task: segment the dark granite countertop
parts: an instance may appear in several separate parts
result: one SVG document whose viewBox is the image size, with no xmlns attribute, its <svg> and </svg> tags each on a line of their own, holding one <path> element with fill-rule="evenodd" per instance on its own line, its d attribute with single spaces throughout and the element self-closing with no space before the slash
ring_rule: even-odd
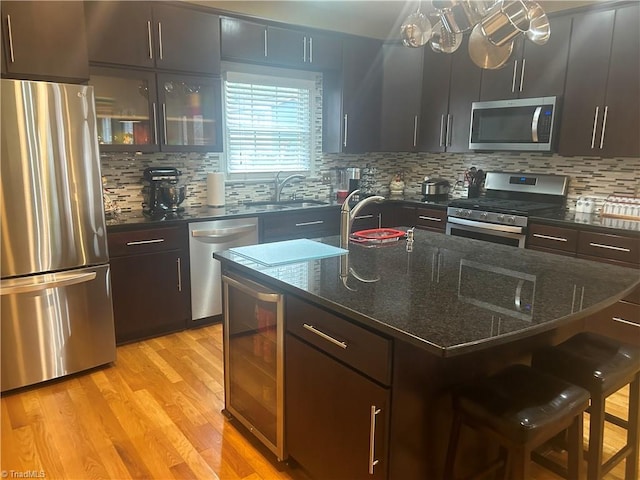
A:
<svg viewBox="0 0 640 480">
<path fill-rule="evenodd" d="M 219 208 L 206 206 L 188 207 L 182 212 L 161 218 L 151 218 L 143 214 L 141 210 L 134 212 L 125 212 L 112 217 L 107 217 L 106 223 L 109 231 L 129 229 L 133 227 L 150 227 L 189 222 L 261 215 L 285 211 L 292 211 L 296 207 L 288 207 L 284 210 L 273 210 L 265 207 L 242 204 L 234 204 Z M 560 213 L 530 216 L 530 219 L 573 228 L 578 226 L 587 228 L 591 230 L 615 234 L 640 233 L 640 221 L 618 219 L 602 217 L 596 214 L 583 214 L 568 210 Z M 441 209 L 446 209 L 450 200 L 444 200 L 424 202 L 421 195 L 391 196 L 386 202 L 406 204 Z M 337 208 L 341 205 L 334 201 L 329 201 L 325 204 L 302 207 L 305 209 L 314 208 Z"/>
<path fill-rule="evenodd" d="M 350 245 L 349 265 L 357 273 L 349 276 L 346 288 L 339 275 L 340 256 L 268 268 L 229 251 L 214 254 L 216 258 L 239 272 L 328 308 L 384 334 L 416 345 L 437 355 L 447 357 L 480 350 L 554 329 L 606 307 L 629 293 L 640 281 L 640 274 L 637 270 L 457 237 L 416 230 L 413 251 L 408 253 L 405 240 L 376 248 L 368 248 L 358 245 Z M 338 237 L 328 237 L 323 242 L 337 245 Z M 356 276 L 367 279 L 380 279 L 372 284 L 359 281 Z"/>
</svg>

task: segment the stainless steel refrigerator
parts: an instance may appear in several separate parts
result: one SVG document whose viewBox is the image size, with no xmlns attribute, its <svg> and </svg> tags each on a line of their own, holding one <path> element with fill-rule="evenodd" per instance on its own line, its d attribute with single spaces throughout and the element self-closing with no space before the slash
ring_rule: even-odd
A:
<svg viewBox="0 0 640 480">
<path fill-rule="evenodd" d="M 88 86 L 1 79 L 0 234 L 0 260 L 1 392 L 73 373 L 114 361 L 116 356 L 110 281 L 93 90 Z"/>
</svg>

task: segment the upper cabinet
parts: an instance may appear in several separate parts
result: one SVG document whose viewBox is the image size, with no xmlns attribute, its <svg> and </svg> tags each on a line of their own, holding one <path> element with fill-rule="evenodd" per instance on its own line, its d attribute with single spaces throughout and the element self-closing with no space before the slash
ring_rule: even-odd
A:
<svg viewBox="0 0 640 480">
<path fill-rule="evenodd" d="M 471 111 L 471 104 L 479 99 L 480 92 L 481 70 L 473 63 L 468 54 L 467 38 L 454 54 L 435 53 L 429 48 L 424 48 L 424 58 L 421 111 L 419 127 L 419 146 L 421 151 L 436 152 L 468 152 Z"/>
<path fill-rule="evenodd" d="M 342 72 L 324 72 L 323 77 L 323 151 L 331 153 L 361 153 L 379 150 L 382 80 L 382 41 L 363 37 L 346 37 L 343 42 L 343 61 Z"/>
<path fill-rule="evenodd" d="M 165 151 L 199 151 L 206 152 L 222 150 L 221 105 L 221 83 L 219 77 L 207 77 L 173 73 L 155 73 L 141 70 L 97 67 L 91 70 L 90 84 L 95 89 L 98 136 L 101 152 L 130 151 L 150 152 Z"/>
<path fill-rule="evenodd" d="M 273 65 L 316 70 L 339 70 L 342 64 L 342 41 L 338 35 L 321 34 L 308 31 L 272 26 L 229 17 L 221 17 L 221 52 L 222 58 L 229 60 L 265 63 Z"/>
<path fill-rule="evenodd" d="M 91 1 L 85 3 L 90 62 L 144 67 L 209 74 L 220 74 L 219 27 L 219 16 L 202 11 L 159 2 L 145 2 L 129 1 L 123 2 Z"/>
<path fill-rule="evenodd" d="M 640 6 L 636 4 L 614 10 L 593 12 L 574 16 L 566 86 L 563 106 L 559 150 L 560 155 L 635 156 L 640 155 L 640 117 L 638 113 L 640 109 Z"/>
<path fill-rule="evenodd" d="M 423 66 L 423 53 L 422 49 L 408 48 L 400 44 L 385 44 L 382 49 L 383 55 L 383 77 L 380 151 L 412 151 L 416 150 L 418 143 Z"/>
<path fill-rule="evenodd" d="M 86 43 L 86 36 L 84 20 L 84 7 L 81 2 L 31 1 L 1 1 L 0 6 L 2 14 L 2 37 L 3 49 L 2 76 L 12 78 L 34 80 L 48 80 L 78 83 L 86 82 L 89 76 L 89 66 Z"/>
<path fill-rule="evenodd" d="M 509 63 L 501 69 L 495 70 L 483 70 L 481 86 L 480 100 L 484 101 L 514 98 L 525 98 L 551 96 L 561 96 L 564 92 L 565 81 L 571 31 L 571 17 L 567 16 L 549 18 L 551 34 L 548 42 L 544 45 L 538 45 L 520 36 L 514 46 L 514 52 Z"/>
</svg>

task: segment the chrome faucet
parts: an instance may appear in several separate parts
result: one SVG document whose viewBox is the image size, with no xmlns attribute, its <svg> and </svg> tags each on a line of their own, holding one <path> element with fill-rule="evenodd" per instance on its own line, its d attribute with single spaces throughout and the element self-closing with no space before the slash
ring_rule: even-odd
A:
<svg viewBox="0 0 640 480">
<path fill-rule="evenodd" d="M 299 174 L 294 174 L 287 177 L 281 182 L 279 181 L 279 177 L 282 172 L 280 170 L 275 177 L 275 182 L 274 201 L 279 203 L 280 199 L 282 190 L 286 184 L 292 180 L 297 179 L 301 180 L 307 178 L 303 175 Z"/>
<path fill-rule="evenodd" d="M 344 201 L 341 208 L 340 239 L 340 247 L 343 248 L 348 249 L 350 235 L 353 222 L 355 218 L 362 208 L 371 203 L 380 203 L 386 200 L 381 196 L 373 196 L 367 197 L 361 200 L 352 208 L 348 205 L 351 198 L 359 193 L 359 190 L 354 190 Z"/>
</svg>

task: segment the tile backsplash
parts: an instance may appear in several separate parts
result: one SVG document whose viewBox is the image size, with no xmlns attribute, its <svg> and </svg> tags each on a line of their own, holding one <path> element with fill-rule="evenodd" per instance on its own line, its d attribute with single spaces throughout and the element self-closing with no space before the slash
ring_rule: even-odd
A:
<svg viewBox="0 0 640 480">
<path fill-rule="evenodd" d="M 599 207 L 609 194 L 640 196 L 640 158 L 563 157 L 553 154 L 529 153 L 473 153 L 465 154 L 443 153 L 385 153 L 353 154 L 322 154 L 317 156 L 315 164 L 316 176 L 288 186 L 283 193 L 284 199 L 294 193 L 299 197 L 325 199 L 332 194 L 330 185 L 321 183 L 321 174 L 333 167 L 364 167 L 368 165 L 376 169 L 376 191 L 384 196 L 389 194 L 389 183 L 396 174 L 401 173 L 405 182 L 405 194 L 419 195 L 422 181 L 425 176 L 446 178 L 454 185 L 468 167 L 474 166 L 478 169 L 521 172 L 560 174 L 571 176 L 568 198 L 570 206 L 580 196 L 596 197 Z M 149 166 L 175 166 L 183 172 L 182 180 L 188 184 L 185 206 L 199 206 L 207 204 L 206 179 L 207 173 L 220 170 L 220 153 L 190 153 L 186 154 L 111 154 L 102 156 L 102 174 L 106 177 L 108 190 L 123 211 L 134 211 L 142 209 L 142 171 Z M 269 200 L 273 194 L 273 182 L 234 182 L 226 182 L 225 193 L 226 204 L 234 204 L 249 200 Z M 461 196 L 465 193 L 460 186 L 452 191 L 453 196 Z"/>
</svg>

